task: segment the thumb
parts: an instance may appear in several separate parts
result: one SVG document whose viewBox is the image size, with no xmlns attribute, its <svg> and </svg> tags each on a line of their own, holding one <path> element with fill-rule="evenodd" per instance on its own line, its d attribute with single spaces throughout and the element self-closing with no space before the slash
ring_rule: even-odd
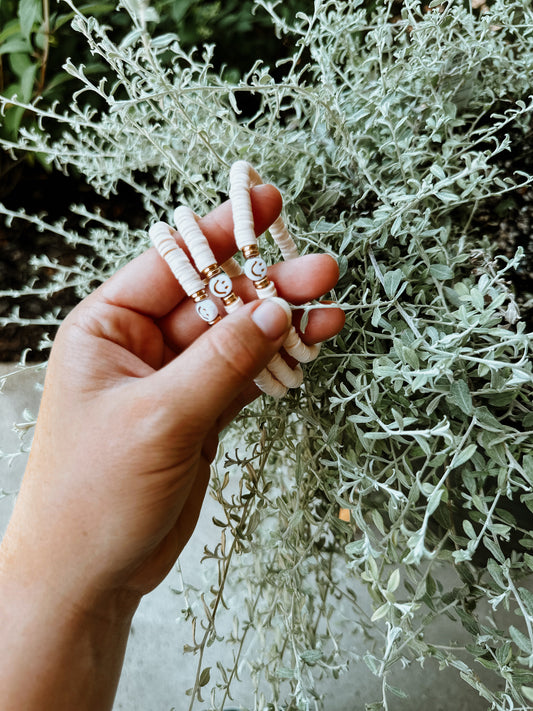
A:
<svg viewBox="0 0 533 711">
<path fill-rule="evenodd" d="M 182 423 L 194 431 L 208 429 L 239 394 L 264 368 L 281 347 L 291 325 L 292 316 L 290 307 L 283 299 L 277 297 L 246 304 L 230 315 L 225 317 L 201 336 L 180 355 L 158 373 L 162 380 L 160 384 L 174 401 L 169 404 Z"/>
</svg>

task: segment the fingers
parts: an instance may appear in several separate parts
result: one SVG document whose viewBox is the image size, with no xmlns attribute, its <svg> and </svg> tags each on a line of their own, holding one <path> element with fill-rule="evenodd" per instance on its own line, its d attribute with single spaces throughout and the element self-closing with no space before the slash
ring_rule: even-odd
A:
<svg viewBox="0 0 533 711">
<path fill-rule="evenodd" d="M 121 269 L 90 296 L 91 300 L 98 299 L 119 307 L 123 307 L 154 318 L 160 318 L 171 311 L 184 297 L 184 293 L 165 262 L 154 249 L 150 249 Z M 226 201 L 200 220 L 200 227 L 209 241 L 217 260 L 222 263 L 234 254 L 236 250 L 233 232 L 233 221 L 230 201 Z M 251 196 L 254 219 L 258 236 L 265 231 L 279 215 L 281 208 L 281 196 L 273 185 L 262 185 L 252 189 Z"/>
<path fill-rule="evenodd" d="M 196 435 L 208 433 L 216 424 L 222 414 L 268 363 L 280 348 L 289 328 L 289 322 L 285 310 L 272 301 L 256 302 L 245 305 L 204 333 L 173 361 L 150 377 L 153 397 L 165 403 L 165 420 L 174 431 L 169 431 L 166 436 L 188 442 Z"/>
<path fill-rule="evenodd" d="M 291 304 L 301 304 L 320 298 L 334 287 L 338 278 L 338 267 L 336 261 L 328 255 L 307 255 L 307 256 L 276 264 L 269 269 L 269 276 L 276 285 L 279 295 Z M 209 327 L 197 317 L 193 303 L 185 301 L 159 322 L 167 346 L 176 352 L 181 352 L 203 333 Z M 344 326 L 344 313 L 339 309 L 329 308 L 323 311 L 314 309 L 309 315 L 309 322 L 305 330 L 304 339 L 305 343 L 316 343 L 332 337 Z M 233 280 L 235 291 L 247 302 L 257 298 L 254 287 L 246 277 L 239 277 Z M 221 305 L 220 313 L 225 314 Z"/>
</svg>

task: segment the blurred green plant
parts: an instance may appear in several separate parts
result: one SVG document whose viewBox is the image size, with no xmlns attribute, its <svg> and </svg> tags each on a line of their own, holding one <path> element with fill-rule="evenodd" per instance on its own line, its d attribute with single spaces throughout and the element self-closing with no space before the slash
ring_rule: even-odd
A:
<svg viewBox="0 0 533 711">
<path fill-rule="evenodd" d="M 69 92 L 71 78 L 62 66 L 68 56 L 76 56 L 86 64 L 86 74 L 105 71 L 105 65 L 101 62 L 95 62 L 84 44 L 80 46 L 79 38 L 70 31 L 70 23 L 75 13 L 66 6 L 62 12 L 56 3 L 49 0 L 0 0 L 0 94 L 8 99 L 13 98 L 26 104 L 40 103 L 44 106 L 52 106 L 55 102 L 68 104 L 71 99 Z M 9 102 L 4 105 L 0 123 L 0 138 L 15 140 L 22 125 L 37 127 L 34 113 Z M 84 3 L 78 8 L 80 12 L 96 16 L 109 15 L 115 8 L 111 3 Z M 0 153 L 0 179 L 18 164 L 6 159 Z M 28 152 L 23 159 L 31 163 L 37 158 L 45 167 L 50 167 L 37 153 Z"/>
<path fill-rule="evenodd" d="M 85 44 L 81 44 L 78 36 L 70 31 L 70 22 L 75 14 L 67 6 L 50 0 L 2 0 L 0 6 L 0 93 L 7 98 L 16 96 L 20 102 L 29 103 L 39 100 L 48 105 L 68 99 L 66 83 L 71 83 L 71 77 L 62 67 L 70 56 L 85 67 L 86 76 L 98 72 L 104 76 L 107 68 L 105 63 L 95 61 Z M 146 7 L 148 26 L 151 32 L 170 31 L 177 32 L 185 49 L 215 41 L 217 64 L 239 74 L 247 66 L 250 57 L 260 54 L 268 64 L 277 61 L 286 51 L 270 30 L 271 24 L 268 14 L 262 10 L 256 13 L 253 0 L 221 2 L 217 0 L 206 2 L 199 0 L 160 0 Z M 82 3 L 77 9 L 82 14 L 102 18 L 114 32 L 114 38 L 118 43 L 131 29 L 129 18 L 122 13 L 117 13 L 115 4 L 102 2 Z M 0 136 L 14 140 L 25 117 L 32 122 L 33 116 L 19 106 L 5 106 L 0 128 Z M 313 5 L 311 0 L 287 0 L 282 11 L 288 17 Z"/>
<path fill-rule="evenodd" d="M 56 100 L 64 99 L 63 86 L 71 77 L 62 69 L 62 65 L 68 56 L 80 55 L 80 41 L 70 30 L 70 22 L 75 14 L 67 7 L 64 12 L 50 11 L 50 0 L 2 0 L 0 8 L 0 92 L 7 98 L 15 96 L 21 101 L 28 103 L 40 99 L 52 103 Z M 18 106 L 6 106 L 0 128 L 4 137 L 15 138 L 26 111 Z M 80 12 L 98 16 L 111 13 L 115 7 L 109 3 L 87 3 L 79 7 Z M 103 63 L 87 64 L 87 72 L 102 71 Z M 82 55 L 87 56 L 87 50 L 84 46 Z"/>
</svg>

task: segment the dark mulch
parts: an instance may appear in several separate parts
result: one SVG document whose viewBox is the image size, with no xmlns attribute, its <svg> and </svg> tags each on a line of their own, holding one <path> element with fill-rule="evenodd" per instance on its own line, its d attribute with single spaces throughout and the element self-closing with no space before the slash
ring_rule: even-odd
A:
<svg viewBox="0 0 533 711">
<path fill-rule="evenodd" d="M 4 178 L 0 183 L 0 202 L 13 211 L 22 209 L 31 214 L 47 213 L 47 221 L 53 222 L 69 215 L 69 206 L 75 203 L 84 205 L 91 211 L 98 209 L 103 216 L 132 224 L 132 206 L 136 203 L 128 189 L 123 189 L 110 199 L 105 199 L 93 191 L 83 179 L 66 176 L 57 171 L 49 172 L 39 165 L 31 165 L 25 162 L 10 166 L 6 171 L 6 160 L 3 156 L 0 164 L 4 169 Z M 58 235 L 38 231 L 30 224 L 16 218 L 8 228 L 4 222 L 0 222 L 0 290 L 19 289 L 36 278 L 30 263 L 31 256 L 45 254 L 51 259 L 65 265 L 73 264 L 77 256 L 91 254 L 90 250 L 65 244 Z M 48 326 L 22 326 L 11 324 L 0 329 L 0 363 L 17 361 L 25 349 L 32 349 L 27 355 L 28 361 L 41 361 L 44 355 L 39 352 L 39 345 L 46 333 L 52 339 L 57 328 Z M 79 300 L 73 289 L 65 289 L 44 300 L 37 296 L 19 297 L 16 301 L 22 318 L 38 319 L 57 308 L 59 309 L 59 318 L 63 318 Z M 15 304 L 11 298 L 0 298 L 0 317 L 8 314 Z M 51 275 L 51 270 L 44 269 L 39 272 L 35 287 L 44 286 Z M 79 228 L 74 215 L 67 218 L 66 227 L 73 229 Z"/>
</svg>

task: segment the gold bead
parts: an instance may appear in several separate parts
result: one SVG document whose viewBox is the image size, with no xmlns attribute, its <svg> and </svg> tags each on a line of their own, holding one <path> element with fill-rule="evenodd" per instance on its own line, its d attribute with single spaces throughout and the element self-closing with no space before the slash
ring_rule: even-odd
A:
<svg viewBox="0 0 533 711">
<path fill-rule="evenodd" d="M 213 277 L 217 275 L 222 271 L 220 267 L 215 263 L 211 265 L 204 269 L 201 273 L 204 279 L 209 280 Z"/>
<path fill-rule="evenodd" d="M 242 253 L 245 259 L 248 259 L 259 256 L 259 250 L 257 245 L 247 245 L 242 248 Z"/>
<path fill-rule="evenodd" d="M 271 283 L 268 277 L 264 277 L 264 278 L 258 281 L 254 282 L 253 286 L 257 289 L 262 289 L 268 287 Z"/>
<path fill-rule="evenodd" d="M 195 303 L 197 303 L 203 300 L 209 298 L 205 289 L 202 289 L 197 292 L 191 295 L 191 297 Z"/>
<path fill-rule="evenodd" d="M 239 297 L 233 292 L 227 296 L 222 298 L 223 303 L 227 306 L 229 306 L 237 301 Z"/>
</svg>

